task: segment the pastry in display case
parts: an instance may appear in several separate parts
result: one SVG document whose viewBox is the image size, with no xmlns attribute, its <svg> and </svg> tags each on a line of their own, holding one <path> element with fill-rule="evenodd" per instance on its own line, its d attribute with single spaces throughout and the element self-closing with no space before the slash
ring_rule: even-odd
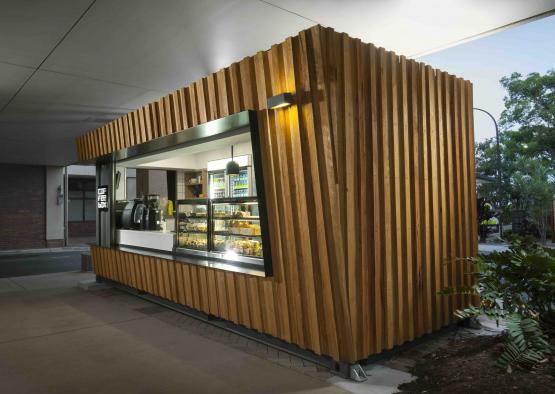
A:
<svg viewBox="0 0 555 394">
<path fill-rule="evenodd" d="M 178 243 L 179 247 L 183 248 L 201 250 L 207 250 L 207 237 L 197 233 L 187 233 L 178 235 Z"/>
<path fill-rule="evenodd" d="M 206 199 L 190 199 L 188 200 L 178 200 L 177 205 L 177 230 L 178 234 L 177 239 L 179 248 L 183 248 L 208 251 L 208 203 Z"/>
<path fill-rule="evenodd" d="M 213 228 L 212 235 L 212 244 L 214 251 L 226 253 L 230 252 L 239 255 L 250 257 L 263 258 L 260 221 L 257 198 L 233 198 L 229 199 L 213 200 L 211 205 L 212 213 L 212 222 Z"/>
<path fill-rule="evenodd" d="M 240 261 L 253 263 L 253 258 L 258 260 L 263 258 L 263 243 L 258 201 L 256 197 L 237 197 L 235 198 L 207 199 L 197 199 L 179 200 L 177 204 L 177 250 L 186 253 L 200 255 L 210 258 Z"/>
</svg>

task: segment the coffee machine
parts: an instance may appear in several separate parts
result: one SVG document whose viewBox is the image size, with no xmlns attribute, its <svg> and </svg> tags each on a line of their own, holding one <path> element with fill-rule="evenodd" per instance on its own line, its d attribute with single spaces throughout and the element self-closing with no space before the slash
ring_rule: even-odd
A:
<svg viewBox="0 0 555 394">
<path fill-rule="evenodd" d="M 144 230 L 151 231 L 159 231 L 161 228 L 161 221 L 160 196 L 155 194 L 150 194 L 145 197 L 144 202 L 145 208 L 143 214 L 143 222 Z"/>
<path fill-rule="evenodd" d="M 128 229 L 148 231 L 157 231 L 161 230 L 162 211 L 160 207 L 160 196 L 153 194 L 144 197 L 135 199 L 131 201 L 117 201 L 115 205 L 115 211 L 116 229 Z"/>
<path fill-rule="evenodd" d="M 125 229 L 144 230 L 145 228 L 144 218 L 146 207 L 143 199 L 135 199 L 131 201 L 117 201 L 115 205 L 115 213 L 116 229 Z"/>
</svg>

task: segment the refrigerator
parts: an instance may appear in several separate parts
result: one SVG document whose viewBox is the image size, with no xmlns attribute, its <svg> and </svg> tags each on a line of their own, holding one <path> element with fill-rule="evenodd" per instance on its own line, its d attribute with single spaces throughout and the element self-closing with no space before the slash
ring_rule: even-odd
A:
<svg viewBox="0 0 555 394">
<path fill-rule="evenodd" d="M 212 199 L 218 198 L 222 198 L 226 197 L 226 179 L 224 170 L 219 170 L 213 171 L 208 172 L 209 198 Z"/>
<path fill-rule="evenodd" d="M 241 165 L 239 174 L 235 175 L 227 175 L 225 172 L 225 166 L 230 159 L 224 159 L 208 162 L 208 177 L 209 199 L 224 198 L 234 198 L 256 196 L 256 188 L 254 180 L 254 175 L 252 166 L 250 162 L 250 155 L 245 155 L 233 158 Z"/>
</svg>

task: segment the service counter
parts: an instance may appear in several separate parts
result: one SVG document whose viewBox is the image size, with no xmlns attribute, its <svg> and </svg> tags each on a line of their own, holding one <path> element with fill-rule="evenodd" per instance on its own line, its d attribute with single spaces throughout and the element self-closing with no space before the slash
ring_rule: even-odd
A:
<svg viewBox="0 0 555 394">
<path fill-rule="evenodd" d="M 139 247 L 141 248 L 172 252 L 174 248 L 176 236 L 174 232 L 166 231 L 145 231 L 122 229 L 117 229 L 115 234 L 116 244 L 123 246 Z"/>
<path fill-rule="evenodd" d="M 144 256 L 150 257 L 199 266 L 209 268 L 227 271 L 260 277 L 264 277 L 266 276 L 263 263 L 252 260 L 251 263 L 239 261 L 224 260 L 214 259 L 206 257 L 180 253 L 178 252 L 174 253 L 142 248 L 121 245 L 115 246 L 112 249 Z"/>
</svg>

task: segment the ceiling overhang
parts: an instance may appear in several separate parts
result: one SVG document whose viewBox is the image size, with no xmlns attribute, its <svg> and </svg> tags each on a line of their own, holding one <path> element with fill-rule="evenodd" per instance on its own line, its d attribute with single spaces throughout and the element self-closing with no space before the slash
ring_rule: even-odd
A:
<svg viewBox="0 0 555 394">
<path fill-rule="evenodd" d="M 340 1 L 278 0 L 169 0 L 161 3 L 147 0 L 121 0 L 116 2 L 99 0 L 51 0 L 47 2 L 10 1 L 4 2 L 0 18 L 0 162 L 32 164 L 65 165 L 76 161 L 74 142 L 76 137 L 187 84 L 295 34 L 317 23 L 408 56 L 419 56 L 520 23 L 551 14 L 555 6 L 555 0 L 520 1 L 514 0 L 417 1 L 413 0 Z"/>
</svg>

